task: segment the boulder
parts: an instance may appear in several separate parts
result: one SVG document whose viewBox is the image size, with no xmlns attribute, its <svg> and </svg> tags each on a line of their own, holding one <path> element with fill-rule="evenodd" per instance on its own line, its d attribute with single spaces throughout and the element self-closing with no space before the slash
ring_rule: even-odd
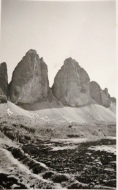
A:
<svg viewBox="0 0 118 190">
<path fill-rule="evenodd" d="M 67 58 L 64 62 L 64 64 L 58 72 L 54 80 L 54 83 L 52 87 L 52 91 L 55 97 L 61 102 L 65 105 L 68 106 L 76 107 L 83 106 L 91 103 L 91 99 L 89 91 L 89 87 L 90 79 L 87 73 L 83 68 L 79 66 L 78 62 L 71 58 Z"/>
<path fill-rule="evenodd" d="M 43 60 L 43 58 L 39 58 L 39 56 L 36 51 L 31 49 L 32 50 L 29 50 L 23 58 L 18 64 L 15 69 L 13 73 L 11 82 L 9 85 L 9 96 L 11 101 L 16 104 L 23 104 L 30 103 L 30 104 L 38 102 L 46 101 L 48 96 L 49 87 L 48 74 L 47 66 Z"/>
<path fill-rule="evenodd" d="M 7 93 L 8 89 L 7 91 L 8 87 L 8 79 L 7 70 L 7 66 L 5 62 L 4 62 L 0 64 L 0 103 L 6 103 L 7 101 Z"/>
</svg>

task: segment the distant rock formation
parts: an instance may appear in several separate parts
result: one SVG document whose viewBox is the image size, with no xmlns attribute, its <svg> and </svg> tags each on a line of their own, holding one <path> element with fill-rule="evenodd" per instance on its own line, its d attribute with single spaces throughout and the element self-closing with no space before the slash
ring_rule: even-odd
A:
<svg viewBox="0 0 118 190">
<path fill-rule="evenodd" d="M 101 89 L 98 83 L 94 81 L 91 81 L 90 84 L 90 94 L 92 99 L 96 101 L 95 102 L 101 105 L 102 105 L 102 100 Z"/>
<path fill-rule="evenodd" d="M 84 69 L 79 66 L 78 62 L 71 58 L 67 58 L 64 62 L 64 64 L 58 72 L 54 80 L 54 83 L 52 87 L 52 91 L 55 97 L 61 102 L 65 105 L 74 107 L 83 106 L 91 103 L 91 99 L 89 91 L 89 87 L 90 79 L 87 73 Z"/>
<path fill-rule="evenodd" d="M 101 90 L 102 98 L 102 105 L 107 108 L 110 107 L 111 99 L 109 92 L 108 94 L 108 89 L 106 88 L 103 90 Z"/>
<path fill-rule="evenodd" d="M 115 104 L 116 106 L 116 98 L 115 97 L 111 97 L 111 102 Z"/>
<path fill-rule="evenodd" d="M 13 73 L 11 82 L 9 86 L 9 92 L 10 100 L 14 103 L 16 104 L 21 103 L 31 103 L 46 101 L 46 100 L 48 96 L 49 87 L 48 74 L 47 66 L 43 60 L 43 58 L 39 58 L 39 56 L 36 51 L 31 49 L 32 50 L 29 50 L 23 58 L 18 64 Z"/>
<path fill-rule="evenodd" d="M 63 65 L 56 75 L 54 81 L 52 88 L 49 87 L 48 74 L 47 64 L 43 60 L 43 58 L 39 58 L 39 56 L 36 51 L 31 49 L 26 54 L 16 67 L 13 73 L 11 81 L 8 88 L 8 96 L 11 102 L 15 103 L 22 107 L 28 107 L 32 108 L 33 104 L 35 109 L 39 104 L 44 102 L 50 107 L 60 107 L 65 106 L 78 107 L 87 105 L 92 104 L 98 104 L 108 108 L 112 106 L 116 105 L 116 100 L 113 96 L 111 98 L 106 87 L 103 91 L 100 86 L 97 82 L 93 81 L 90 82 L 89 74 L 78 64 L 78 62 L 70 57 L 65 60 Z M 0 102 L 7 102 L 7 68 L 6 63 L 2 63 L 0 66 Z M 46 104 L 44 106 L 46 109 Z"/>
<path fill-rule="evenodd" d="M 4 62 L 0 64 L 0 103 L 6 103 L 7 101 L 7 94 L 8 82 L 7 67 L 6 63 Z"/>
<path fill-rule="evenodd" d="M 108 94 L 108 90 L 106 87 L 103 91 L 97 82 L 93 81 L 91 81 L 90 84 L 90 91 L 91 97 L 94 101 L 100 105 L 101 105 L 107 108 L 110 107 L 111 102 L 115 102 L 115 98 L 111 98 L 109 92 Z"/>
</svg>

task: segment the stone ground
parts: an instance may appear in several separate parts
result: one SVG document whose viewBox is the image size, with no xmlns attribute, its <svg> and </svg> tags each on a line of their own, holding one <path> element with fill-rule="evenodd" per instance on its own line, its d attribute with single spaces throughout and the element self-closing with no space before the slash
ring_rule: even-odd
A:
<svg viewBox="0 0 118 190">
<path fill-rule="evenodd" d="M 26 189 L 31 188 L 52 189 L 56 188 L 79 189 L 116 189 L 116 155 L 115 150 L 116 142 L 115 138 L 110 138 L 104 137 L 104 139 L 99 139 L 93 140 L 89 139 L 84 141 L 76 142 L 75 139 L 83 139 L 79 137 L 71 134 L 69 137 L 73 141 L 56 141 L 49 135 L 51 132 L 48 128 L 41 132 L 46 137 L 46 133 L 51 138 L 41 138 L 34 129 L 26 125 L 20 124 L 14 120 L 8 121 L 2 118 L 0 120 L 0 155 L 2 155 L 0 159 L 0 189 Z M 95 147 L 104 147 L 103 150 Z"/>
</svg>

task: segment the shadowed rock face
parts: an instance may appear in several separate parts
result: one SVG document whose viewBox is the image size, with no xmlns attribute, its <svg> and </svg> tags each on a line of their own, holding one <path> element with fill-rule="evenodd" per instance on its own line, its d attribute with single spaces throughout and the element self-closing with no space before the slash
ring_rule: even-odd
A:
<svg viewBox="0 0 118 190">
<path fill-rule="evenodd" d="M 116 98 L 115 97 L 111 97 L 112 104 L 113 102 L 116 106 Z"/>
<path fill-rule="evenodd" d="M 91 81 L 90 84 L 90 91 L 91 97 L 94 101 L 100 105 L 101 105 L 107 108 L 110 107 L 111 101 L 112 101 L 116 101 L 114 99 L 112 100 L 112 99 L 109 94 L 108 91 L 108 90 L 106 87 L 103 91 L 97 82 L 93 81 Z"/>
<path fill-rule="evenodd" d="M 101 89 L 98 83 L 94 81 L 90 82 L 90 94 L 92 99 L 96 101 L 96 103 L 100 104 L 101 106 L 102 104 L 102 98 L 101 93 Z"/>
<path fill-rule="evenodd" d="M 110 94 L 109 96 L 108 89 L 106 88 L 103 90 L 101 90 L 102 98 L 102 105 L 107 108 L 110 107 L 111 99 Z"/>
<path fill-rule="evenodd" d="M 29 50 L 23 58 L 18 64 L 14 71 L 12 76 L 12 80 L 9 86 L 9 92 L 10 100 L 15 103 L 31 103 L 43 101 L 47 100 L 49 87 L 48 74 L 47 66 L 41 57 L 40 59 L 39 56 L 35 50 Z"/>
<path fill-rule="evenodd" d="M 53 83 L 52 91 L 55 97 L 65 105 L 74 106 L 76 107 L 85 105 L 90 104 L 91 100 L 90 94 L 89 91 L 89 85 L 90 79 L 86 71 L 82 68 L 79 65 L 74 59 L 70 58 L 69 58 L 64 61 L 64 64 L 58 72 L 54 80 L 54 85 Z"/>
<path fill-rule="evenodd" d="M 7 66 L 5 62 L 4 62 L 0 64 L 0 103 L 6 103 L 7 101 L 7 95 L 8 81 L 7 70 Z"/>
</svg>

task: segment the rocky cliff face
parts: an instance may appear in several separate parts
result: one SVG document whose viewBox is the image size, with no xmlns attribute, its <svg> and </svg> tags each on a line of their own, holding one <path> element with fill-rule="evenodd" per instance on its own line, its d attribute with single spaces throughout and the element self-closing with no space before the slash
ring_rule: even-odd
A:
<svg viewBox="0 0 118 190">
<path fill-rule="evenodd" d="M 108 89 L 106 88 L 103 90 L 101 90 L 102 98 L 102 105 L 107 108 L 110 107 L 111 99 L 109 92 L 108 94 Z"/>
<path fill-rule="evenodd" d="M 0 103 L 6 103 L 7 101 L 7 95 L 8 81 L 7 70 L 7 66 L 5 62 L 4 62 L 0 64 Z"/>
<path fill-rule="evenodd" d="M 111 97 L 111 102 L 115 104 L 116 106 L 116 98 L 115 97 Z"/>
<path fill-rule="evenodd" d="M 15 103 L 33 103 L 43 101 L 47 100 L 49 87 L 48 77 L 48 73 L 47 66 L 41 57 L 40 59 L 39 56 L 35 50 L 29 50 L 23 58 L 18 64 L 13 73 L 12 80 L 9 86 L 9 92 L 10 100 Z"/>
<path fill-rule="evenodd" d="M 91 81 L 90 84 L 90 91 L 91 97 L 94 101 L 100 105 L 101 105 L 107 108 L 110 107 L 111 101 L 115 101 L 114 98 L 111 98 L 109 92 L 108 94 L 108 90 L 106 87 L 103 91 L 97 82 L 93 81 Z"/>
<path fill-rule="evenodd" d="M 54 85 L 53 83 L 52 91 L 55 97 L 65 105 L 78 107 L 79 106 L 83 106 L 91 103 L 91 99 L 89 91 L 89 87 L 90 79 L 87 73 L 84 69 L 79 66 L 78 62 L 71 58 L 69 58 L 64 61 L 64 64 L 58 72 L 54 80 Z"/>
<path fill-rule="evenodd" d="M 91 82 L 90 83 L 90 94 L 92 99 L 97 103 L 101 105 L 102 105 L 102 100 L 101 89 L 98 83 L 94 81 L 93 81 Z"/>
<path fill-rule="evenodd" d="M 41 57 L 40 59 L 36 51 L 31 49 L 26 54 L 23 58 L 18 64 L 13 73 L 11 82 L 9 85 L 8 93 L 10 99 L 13 103 L 21 105 L 28 104 L 32 104 L 49 101 L 47 103 L 52 103 L 58 105 L 58 104 L 62 106 L 64 105 L 68 106 L 77 107 L 83 106 L 94 103 L 101 105 L 107 108 L 110 107 L 111 103 L 116 104 L 116 100 L 113 96 L 111 98 L 106 87 L 103 91 L 97 82 L 93 81 L 90 82 L 89 76 L 85 70 L 79 65 L 77 61 L 71 58 L 67 58 L 64 62 L 64 64 L 58 72 L 54 80 L 54 84 L 53 84 L 52 88 L 49 88 L 48 73 L 47 66 Z M 2 95 L 0 101 L 7 101 L 7 71 L 6 64 L 4 63 L 0 65 L 0 94 Z"/>
</svg>

